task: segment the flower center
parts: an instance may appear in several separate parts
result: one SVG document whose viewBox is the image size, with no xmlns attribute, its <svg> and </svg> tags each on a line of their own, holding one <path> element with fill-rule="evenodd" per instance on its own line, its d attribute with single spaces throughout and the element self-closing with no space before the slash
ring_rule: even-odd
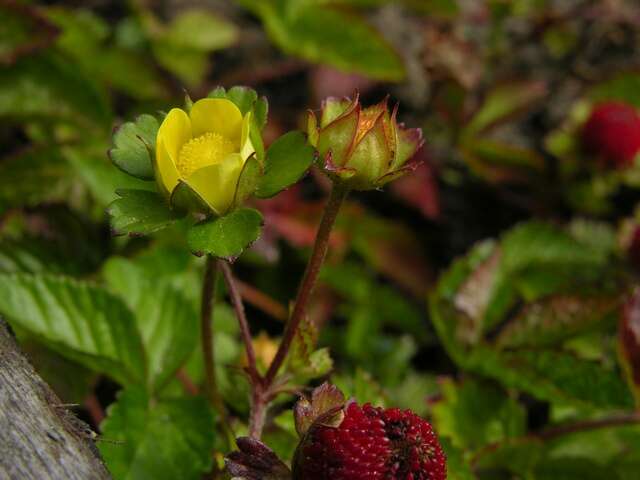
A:
<svg viewBox="0 0 640 480">
<path fill-rule="evenodd" d="M 226 156 L 236 151 L 234 145 L 230 140 L 219 134 L 208 132 L 200 136 L 192 139 L 183 145 L 180 150 L 176 167 L 181 175 L 185 178 L 189 177 L 196 170 L 222 162 Z"/>
</svg>

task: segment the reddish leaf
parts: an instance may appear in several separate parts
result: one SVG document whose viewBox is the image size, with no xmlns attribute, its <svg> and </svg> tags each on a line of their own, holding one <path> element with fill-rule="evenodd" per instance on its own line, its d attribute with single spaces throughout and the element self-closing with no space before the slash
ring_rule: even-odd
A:
<svg viewBox="0 0 640 480">
<path fill-rule="evenodd" d="M 235 478 L 246 480 L 291 480 L 291 472 L 287 465 L 282 462 L 273 451 L 264 444 L 258 440 L 247 437 L 241 437 L 236 440 L 239 451 L 233 452 L 228 455 L 225 460 L 227 471 Z"/>
</svg>

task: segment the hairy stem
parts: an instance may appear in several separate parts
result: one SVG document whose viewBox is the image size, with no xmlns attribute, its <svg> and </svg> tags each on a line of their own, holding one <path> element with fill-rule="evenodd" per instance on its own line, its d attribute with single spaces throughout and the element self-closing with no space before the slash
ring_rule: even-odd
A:
<svg viewBox="0 0 640 480">
<path fill-rule="evenodd" d="M 252 338 L 248 322 L 246 316 L 242 299 L 239 288 L 231 270 L 230 264 L 224 260 L 218 260 L 219 266 L 223 274 L 230 298 L 235 311 L 236 316 L 239 323 L 241 334 L 247 355 L 248 371 L 253 385 L 261 380 L 260 376 L 257 371 L 255 351 L 253 347 Z"/>
<path fill-rule="evenodd" d="M 321 267 L 323 263 L 328 249 L 330 234 L 341 206 L 348 193 L 348 189 L 338 185 L 334 184 L 330 193 L 316 237 L 312 252 L 299 288 L 294 307 L 286 327 L 282 341 L 265 377 L 265 385 L 270 386 L 273 382 L 288 353 L 297 330 L 306 313 L 307 307 Z"/>
<path fill-rule="evenodd" d="M 205 375 L 205 389 L 207 398 L 220 417 L 222 426 L 227 437 L 233 442 L 234 437 L 228 421 L 227 411 L 222 397 L 218 389 L 215 372 L 215 363 L 213 333 L 213 316 L 218 278 L 218 272 L 216 260 L 212 256 L 207 256 L 202 286 L 201 307 L 201 344 Z"/>
</svg>

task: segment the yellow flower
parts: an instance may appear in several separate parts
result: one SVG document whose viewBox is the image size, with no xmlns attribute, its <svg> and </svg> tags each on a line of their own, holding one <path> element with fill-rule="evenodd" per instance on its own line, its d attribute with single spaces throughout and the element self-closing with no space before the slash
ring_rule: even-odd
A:
<svg viewBox="0 0 640 480">
<path fill-rule="evenodd" d="M 155 165 L 155 176 L 160 187 L 168 196 L 172 195 L 179 183 L 184 183 L 190 187 L 212 211 L 219 215 L 224 215 L 233 206 L 239 177 L 246 161 L 255 151 L 249 136 L 249 128 L 252 116 L 250 112 L 243 117 L 237 106 L 227 99 L 213 98 L 205 98 L 194 103 L 189 114 L 178 108 L 173 108 L 164 119 L 157 133 Z"/>
</svg>

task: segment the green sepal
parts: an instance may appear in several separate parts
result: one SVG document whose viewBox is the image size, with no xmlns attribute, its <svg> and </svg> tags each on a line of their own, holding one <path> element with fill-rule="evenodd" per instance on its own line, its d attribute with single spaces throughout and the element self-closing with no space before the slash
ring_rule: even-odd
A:
<svg viewBox="0 0 640 480">
<path fill-rule="evenodd" d="M 233 211 L 225 216 L 209 219 L 194 225 L 189 229 L 187 236 L 188 245 L 192 252 L 197 255 L 209 254 L 219 258 L 233 260 L 237 257 L 260 236 L 263 223 L 263 216 L 258 210 L 247 208 L 242 208 Z"/>
<path fill-rule="evenodd" d="M 269 198 L 295 183 L 305 174 L 314 161 L 315 152 L 312 146 L 308 143 L 305 135 L 299 131 L 292 131 L 282 136 L 273 143 L 266 153 L 264 174 L 261 179 L 256 194 L 259 198 Z"/>
<path fill-rule="evenodd" d="M 194 212 L 207 214 L 211 212 L 211 208 L 202 197 L 185 182 L 181 180 L 179 180 L 178 184 L 171 193 L 170 200 L 171 207 L 178 212 Z"/>
<path fill-rule="evenodd" d="M 258 160 L 255 155 L 253 155 L 247 159 L 238 178 L 234 200 L 234 205 L 241 206 L 245 200 L 254 194 L 258 186 L 263 174 L 263 169 L 261 164 Z"/>
<path fill-rule="evenodd" d="M 111 160 L 118 168 L 131 175 L 139 178 L 149 180 L 154 178 L 153 161 L 155 153 L 155 147 L 157 132 L 159 128 L 158 120 L 151 115 L 143 114 L 133 122 L 126 122 L 115 130 L 113 137 L 113 146 L 108 153 Z"/>
</svg>

